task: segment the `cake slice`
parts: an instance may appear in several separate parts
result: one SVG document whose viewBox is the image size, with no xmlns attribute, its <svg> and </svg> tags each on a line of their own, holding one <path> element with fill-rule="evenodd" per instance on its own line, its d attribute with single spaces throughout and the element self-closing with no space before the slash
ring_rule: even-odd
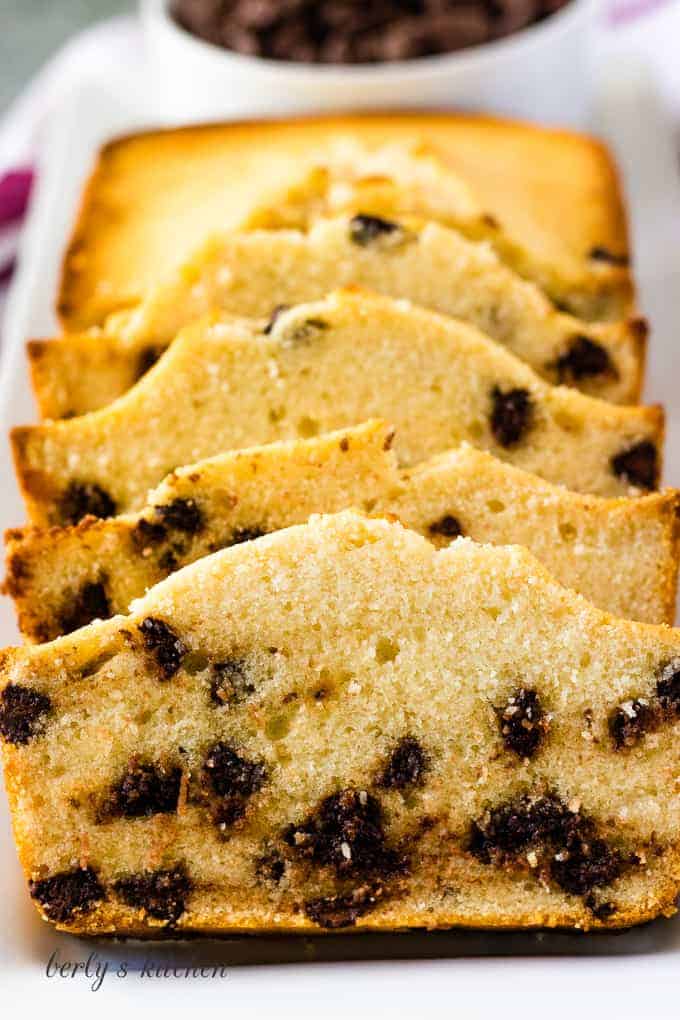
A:
<svg viewBox="0 0 680 1020">
<path fill-rule="evenodd" d="M 203 125 L 139 133 L 113 140 L 101 150 L 86 190 L 64 262 L 58 306 L 63 327 L 71 332 L 103 323 L 110 313 L 138 304 L 145 293 L 183 263 L 211 232 L 237 228 L 264 196 L 288 182 L 292 183 L 347 139 L 367 150 L 426 147 L 471 192 L 475 202 L 541 267 L 553 267 L 571 307 L 583 307 L 583 317 L 622 318 L 630 311 L 632 289 L 625 216 L 618 174 L 607 148 L 589 136 L 480 115 L 389 111 L 381 113 Z M 460 186 L 455 195 L 456 204 L 470 207 Z"/>
<path fill-rule="evenodd" d="M 0 661 L 0 732 L 15 838 L 30 894 L 43 917 L 71 933 L 155 936 L 169 928 L 174 934 L 424 928 L 453 926 L 615 928 L 674 913 L 680 882 L 680 632 L 616 619 L 556 583 L 525 549 L 481 545 L 462 539 L 442 551 L 396 524 L 344 512 L 222 551 L 178 572 L 133 605 L 131 615 L 96 624 L 47 645 L 5 650 Z"/>
<path fill-rule="evenodd" d="M 583 492 L 612 496 L 657 486 L 664 416 L 659 408 L 620 408 L 541 381 L 528 367 L 470 327 L 405 303 L 361 292 L 340 292 L 320 302 L 297 306 L 264 323 L 215 315 L 188 327 L 156 365 L 134 388 L 109 407 L 79 418 L 13 429 L 12 438 L 16 466 L 32 524 L 75 523 L 88 512 L 103 518 L 143 507 L 148 490 L 174 468 L 225 451 L 283 439 L 304 438 L 380 416 L 397 427 L 396 450 L 401 464 L 412 465 L 465 439 L 547 479 Z"/>
<path fill-rule="evenodd" d="M 224 454 L 177 470 L 150 494 L 142 511 L 106 520 L 87 518 L 78 525 L 61 528 L 17 528 L 6 533 L 7 592 L 13 597 L 23 635 L 32 642 L 48 641 L 94 620 L 127 611 L 130 602 L 173 571 L 219 549 L 307 520 L 311 514 L 357 507 L 378 515 L 390 515 L 442 546 L 462 535 L 484 542 L 522 544 L 534 553 L 557 580 L 614 614 L 653 623 L 674 623 L 678 559 L 678 494 L 673 491 L 633 498 L 608 500 L 572 493 L 466 445 L 431 459 L 409 471 L 399 471 L 391 445 L 394 433 L 386 423 L 375 421 L 319 437 Z"/>
<path fill-rule="evenodd" d="M 534 368 L 545 380 L 564 383 L 617 404 L 637 401 L 642 380 L 646 328 L 643 320 L 602 324 L 588 323 L 557 311 L 536 286 L 521 279 L 501 263 L 487 244 L 473 243 L 445 226 L 413 220 L 392 221 L 361 214 L 316 222 L 308 233 L 287 230 L 230 232 L 211 239 L 169 279 L 149 292 L 137 308 L 112 317 L 103 332 L 63 340 L 51 345 L 33 345 L 29 351 L 34 368 L 33 377 L 39 408 L 51 418 L 97 410 L 99 395 L 121 394 L 185 325 L 216 308 L 240 316 L 269 316 L 275 307 L 320 299 L 336 288 L 355 284 L 397 298 L 403 298 L 472 324 Z M 88 341 L 97 346 L 89 356 L 84 348 Z"/>
<path fill-rule="evenodd" d="M 465 181 L 444 164 L 433 147 L 424 144 L 388 145 L 375 149 L 368 148 L 351 136 L 336 140 L 297 180 L 278 188 L 247 215 L 244 225 L 253 229 L 287 229 L 308 230 L 317 219 L 346 214 L 370 214 L 391 220 L 410 217 L 437 222 L 458 231 L 471 241 L 487 241 L 502 261 L 522 277 L 536 283 L 557 307 L 588 320 L 622 319 L 630 309 L 630 302 L 621 302 L 621 294 L 612 290 L 612 276 L 627 277 L 626 260 L 603 260 L 603 272 L 593 271 L 586 275 L 579 266 L 579 283 L 567 272 L 563 261 L 545 259 L 508 233 L 495 216 L 484 210 Z"/>
</svg>

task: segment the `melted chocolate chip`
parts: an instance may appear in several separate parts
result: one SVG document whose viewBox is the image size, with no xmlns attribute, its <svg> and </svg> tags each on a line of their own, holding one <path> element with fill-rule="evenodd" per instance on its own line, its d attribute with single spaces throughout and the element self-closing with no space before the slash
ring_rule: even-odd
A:
<svg viewBox="0 0 680 1020">
<path fill-rule="evenodd" d="M 250 528 L 236 528 L 231 534 L 227 546 L 231 546 L 258 539 L 267 534 L 266 531 L 258 527 Z"/>
<path fill-rule="evenodd" d="M 597 919 L 603 921 L 611 917 L 616 911 L 614 904 L 609 901 L 598 901 L 594 893 L 590 893 L 585 900 L 585 904 Z"/>
<path fill-rule="evenodd" d="M 349 229 L 351 242 L 364 247 L 373 244 L 376 240 L 386 237 L 393 237 L 402 232 L 401 226 L 397 223 L 378 216 L 365 214 L 358 214 L 351 219 Z"/>
<path fill-rule="evenodd" d="M 565 846 L 553 857 L 550 866 L 550 873 L 553 880 L 564 890 L 575 895 L 584 895 L 594 888 L 608 885 L 621 874 L 622 862 L 620 855 L 603 840 L 598 838 L 589 838 L 580 833 L 574 833 L 566 842 Z"/>
<path fill-rule="evenodd" d="M 245 661 L 234 659 L 215 664 L 213 668 L 214 675 L 210 690 L 211 700 L 216 704 L 222 706 L 228 704 L 237 704 L 242 702 L 255 691 L 255 686 L 249 681 Z"/>
<path fill-rule="evenodd" d="M 214 821 L 222 828 L 232 824 L 245 814 L 247 800 L 262 788 L 267 778 L 267 771 L 263 762 L 250 760 L 241 756 L 230 744 L 220 741 L 211 748 L 205 758 L 202 775 L 202 782 L 210 797 L 210 808 Z"/>
<path fill-rule="evenodd" d="M 661 676 L 657 682 L 656 687 L 657 696 L 664 710 L 675 716 L 680 715 L 680 663 L 674 662 L 664 667 Z"/>
<path fill-rule="evenodd" d="M 171 573 L 178 569 L 179 561 L 176 552 L 171 549 L 166 549 L 158 559 L 158 565 L 161 570 L 167 573 Z"/>
<path fill-rule="evenodd" d="M 132 763 L 122 777 L 112 788 L 101 809 L 101 815 L 103 819 L 120 816 L 128 818 L 140 818 L 165 813 L 174 813 L 177 807 L 182 772 L 179 767 L 167 768 L 157 763 Z"/>
<path fill-rule="evenodd" d="M 496 386 L 492 391 L 491 430 L 496 440 L 501 446 L 508 448 L 518 443 L 522 438 L 531 425 L 533 414 L 533 406 L 528 390 L 521 388 L 515 388 L 505 391 Z"/>
<path fill-rule="evenodd" d="M 530 846 L 542 843 L 564 843 L 573 829 L 577 826 L 579 816 L 570 812 L 556 796 L 546 796 L 535 799 L 526 797 L 501 805 L 487 813 L 483 820 L 472 823 L 469 847 L 471 853 L 485 863 L 489 863 L 496 857 L 515 856 Z"/>
<path fill-rule="evenodd" d="M 274 307 L 269 320 L 263 330 L 264 335 L 270 335 L 276 323 L 281 315 L 292 306 L 284 304 L 279 304 Z"/>
<path fill-rule="evenodd" d="M 173 869 L 161 870 L 127 876 L 116 881 L 113 886 L 121 899 L 128 905 L 145 911 L 150 917 L 167 922 L 171 925 L 176 923 L 185 911 L 185 902 L 192 890 L 193 884 L 186 871 L 181 865 Z"/>
<path fill-rule="evenodd" d="M 383 815 L 381 805 L 377 799 L 364 791 L 345 789 L 324 799 L 313 814 L 299 825 L 291 825 L 284 834 L 285 841 L 301 855 L 310 859 L 317 865 L 331 867 L 340 875 L 373 875 L 388 877 L 401 873 L 407 869 L 406 857 L 388 845 L 383 826 Z"/>
<path fill-rule="evenodd" d="M 97 619 L 108 619 L 111 615 L 111 607 L 105 587 L 106 578 L 99 581 L 86 583 L 70 605 L 64 609 L 59 617 L 59 634 L 69 634 Z"/>
<path fill-rule="evenodd" d="M 643 489 L 651 490 L 657 488 L 659 471 L 657 448 L 651 441 L 644 440 L 611 458 L 611 467 L 614 474 L 627 480 L 630 484 Z"/>
<path fill-rule="evenodd" d="M 381 891 L 380 887 L 369 886 L 361 888 L 345 895 L 335 895 L 307 901 L 304 906 L 304 910 L 307 917 L 322 928 L 331 929 L 350 927 L 354 925 L 359 917 L 374 909 L 378 902 Z"/>
<path fill-rule="evenodd" d="M 96 904 L 105 898 L 105 893 L 94 870 L 90 868 L 82 868 L 71 871 L 60 872 L 48 878 L 29 882 L 29 890 L 33 899 L 40 903 L 47 918 L 52 921 L 62 924 L 69 922 L 75 915 L 87 912 Z"/>
<path fill-rule="evenodd" d="M 185 646 L 164 621 L 153 617 L 146 617 L 138 627 L 143 636 L 145 646 L 148 650 L 153 652 L 163 675 L 167 679 L 176 673 L 187 650 Z"/>
<path fill-rule="evenodd" d="M 624 268 L 629 266 L 630 260 L 628 254 L 618 254 L 614 253 L 608 248 L 602 245 L 597 245 L 590 249 L 589 254 L 589 258 L 594 261 L 604 262 L 612 265 Z"/>
<path fill-rule="evenodd" d="M 604 347 L 585 336 L 579 335 L 574 338 L 565 353 L 561 355 L 556 364 L 558 378 L 560 382 L 573 381 L 580 381 L 584 379 L 598 376 L 614 374 L 614 367 L 608 352 Z"/>
<path fill-rule="evenodd" d="M 428 530 L 431 535 L 439 536 L 454 539 L 462 535 L 463 531 L 458 519 L 454 515 L 447 514 L 437 521 L 429 525 Z"/>
<path fill-rule="evenodd" d="M 132 539 L 135 546 L 139 551 L 143 551 L 164 541 L 167 536 L 167 530 L 163 524 L 150 522 L 143 518 L 136 523 L 132 533 Z"/>
<path fill-rule="evenodd" d="M 137 364 L 136 379 L 138 380 L 146 374 L 157 362 L 164 352 L 165 348 L 154 345 L 150 345 L 143 348 L 139 355 Z"/>
<path fill-rule="evenodd" d="M 51 712 L 52 705 L 49 696 L 24 685 L 11 683 L 5 687 L 0 696 L 0 736 L 9 743 L 16 745 L 24 745 L 43 731 L 47 715 Z"/>
<path fill-rule="evenodd" d="M 406 736 L 400 740 L 392 752 L 386 767 L 377 783 L 384 788 L 402 790 L 409 786 L 423 785 L 425 774 L 429 766 L 429 759 L 421 745 L 414 737 Z"/>
<path fill-rule="evenodd" d="M 505 748 L 523 758 L 531 758 L 538 749 L 548 729 L 548 721 L 542 708 L 537 692 L 532 689 L 521 688 L 512 695 L 507 704 L 499 713 L 500 728 Z"/>
<path fill-rule="evenodd" d="M 168 504 L 156 506 L 154 510 L 166 526 L 188 534 L 197 534 L 204 527 L 204 517 L 199 507 L 193 499 L 187 499 L 177 498 Z"/>
<path fill-rule="evenodd" d="M 645 733 L 655 727 L 658 721 L 658 713 L 653 705 L 636 699 L 625 703 L 613 710 L 609 717 L 608 724 L 609 731 L 617 750 L 626 747 L 632 747 L 640 740 Z"/>
<path fill-rule="evenodd" d="M 567 892 L 584 895 L 594 888 L 608 884 L 620 875 L 623 864 L 622 856 L 596 835 L 593 821 L 569 808 L 556 797 L 551 795 L 534 799 L 525 797 L 503 805 L 487 813 L 483 820 L 472 822 L 468 850 L 483 863 L 502 862 L 518 857 L 531 847 L 546 851 L 550 854 L 549 873 L 553 881 Z"/>
<path fill-rule="evenodd" d="M 102 487 L 95 483 L 84 483 L 76 481 L 72 481 L 60 498 L 58 505 L 59 518 L 63 525 L 76 524 L 88 514 L 98 518 L 106 518 L 112 516 L 116 513 L 116 505 L 114 500 Z"/>
<path fill-rule="evenodd" d="M 256 862 L 255 869 L 258 877 L 266 881 L 274 884 L 278 884 L 284 876 L 286 868 L 286 863 L 283 857 L 277 851 L 273 850 L 260 857 Z"/>
</svg>

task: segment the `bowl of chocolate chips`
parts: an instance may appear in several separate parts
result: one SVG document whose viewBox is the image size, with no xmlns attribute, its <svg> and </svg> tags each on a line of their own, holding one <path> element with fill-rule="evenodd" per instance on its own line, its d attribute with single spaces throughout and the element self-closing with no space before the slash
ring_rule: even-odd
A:
<svg viewBox="0 0 680 1020">
<path fill-rule="evenodd" d="M 400 107 L 482 109 L 539 120 L 581 126 L 587 101 L 587 45 L 595 0 L 141 0 L 158 113 L 168 121 L 231 116 L 257 116 Z"/>
</svg>

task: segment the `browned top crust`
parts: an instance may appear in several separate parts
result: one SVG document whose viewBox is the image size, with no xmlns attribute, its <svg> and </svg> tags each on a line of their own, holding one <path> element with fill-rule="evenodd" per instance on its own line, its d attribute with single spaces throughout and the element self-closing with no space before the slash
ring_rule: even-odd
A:
<svg viewBox="0 0 680 1020">
<path fill-rule="evenodd" d="M 619 182 L 611 156 L 603 145 L 590 137 L 484 116 L 431 113 L 384 113 L 196 126 L 133 135 L 110 142 L 98 156 L 65 257 L 57 308 L 64 329 L 81 329 L 101 322 L 112 312 L 136 303 L 146 290 L 182 262 L 212 231 L 238 225 L 265 193 L 299 172 L 305 157 L 318 156 L 333 138 L 350 133 L 355 140 L 371 145 L 417 141 L 432 147 L 446 164 L 470 185 L 489 214 L 541 258 L 583 267 L 584 278 L 611 271 L 611 287 L 619 291 L 622 305 L 630 304 L 632 288 L 628 267 L 601 260 L 602 252 L 619 260 L 628 254 L 628 240 Z"/>
</svg>

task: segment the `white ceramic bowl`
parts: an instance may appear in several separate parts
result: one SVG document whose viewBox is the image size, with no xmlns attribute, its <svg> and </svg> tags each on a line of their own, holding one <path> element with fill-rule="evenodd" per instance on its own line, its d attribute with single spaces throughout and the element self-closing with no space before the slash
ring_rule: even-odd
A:
<svg viewBox="0 0 680 1020">
<path fill-rule="evenodd" d="M 376 65 L 312 65 L 244 56 L 204 42 L 180 28 L 168 14 L 168 0 L 140 0 L 156 108 L 161 118 L 170 122 L 238 116 L 258 116 L 397 107 L 443 107 L 490 111 L 551 123 L 580 127 L 585 123 L 588 94 L 587 47 L 596 0 L 572 0 L 563 10 L 541 22 L 499 41 L 444 55 Z"/>
</svg>

